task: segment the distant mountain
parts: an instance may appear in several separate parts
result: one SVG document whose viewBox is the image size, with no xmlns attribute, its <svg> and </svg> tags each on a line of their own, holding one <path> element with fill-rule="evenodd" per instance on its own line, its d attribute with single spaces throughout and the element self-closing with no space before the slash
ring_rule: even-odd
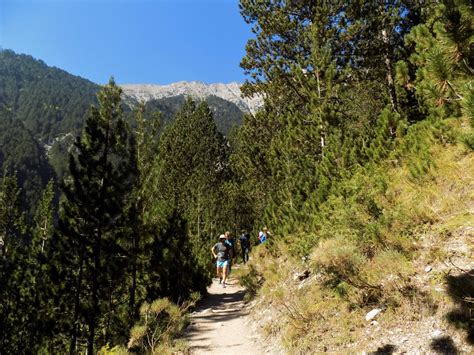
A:
<svg viewBox="0 0 474 355">
<path fill-rule="evenodd" d="M 37 199 L 42 186 L 54 175 L 51 165 L 59 178 L 67 171 L 67 155 L 73 141 L 82 128 L 90 106 L 97 103 L 96 94 L 101 87 L 90 81 L 55 67 L 51 67 L 29 55 L 19 54 L 7 49 L 0 51 L 0 171 L 3 164 L 7 163 L 11 169 L 18 171 L 18 176 L 24 190 L 34 191 L 28 200 L 32 201 Z M 175 113 L 181 108 L 186 96 L 206 100 L 215 115 L 216 124 L 220 132 L 227 135 L 232 127 L 242 123 L 243 112 L 253 111 L 258 105 L 254 105 L 253 100 L 241 100 L 239 85 L 235 83 L 227 85 L 223 84 L 205 84 L 193 82 L 170 84 L 167 91 L 153 96 L 147 94 L 137 86 L 132 85 L 133 89 L 124 86 L 124 106 L 125 114 L 133 124 L 131 109 L 136 105 L 138 100 L 146 98 L 146 112 L 161 111 L 165 122 L 171 121 Z"/>
<path fill-rule="evenodd" d="M 207 97 L 214 96 L 232 102 L 241 110 L 245 112 L 255 113 L 259 108 L 263 106 L 263 99 L 257 96 L 252 98 L 243 98 L 241 95 L 240 84 L 235 82 L 227 84 L 220 83 L 210 84 L 194 81 L 189 82 L 183 81 L 166 85 L 140 84 L 124 84 L 120 85 L 126 95 L 140 101 L 146 101 L 182 95 L 200 99 L 206 99 Z"/>
</svg>

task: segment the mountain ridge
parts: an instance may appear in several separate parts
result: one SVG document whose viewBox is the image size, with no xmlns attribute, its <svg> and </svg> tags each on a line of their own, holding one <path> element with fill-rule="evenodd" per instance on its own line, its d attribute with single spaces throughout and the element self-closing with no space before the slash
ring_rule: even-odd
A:
<svg viewBox="0 0 474 355">
<path fill-rule="evenodd" d="M 254 114 L 259 108 L 263 106 L 263 98 L 259 96 L 255 96 L 251 98 L 242 97 L 240 88 L 241 84 L 237 82 L 232 82 L 227 84 L 223 83 L 215 83 L 209 84 L 199 81 L 182 81 L 164 85 L 143 83 L 145 84 L 119 84 L 125 95 L 139 101 L 143 101 L 147 102 L 154 99 L 158 99 L 182 95 L 189 96 L 200 99 L 204 99 L 210 96 L 215 96 L 231 102 L 235 104 L 244 112 Z"/>
</svg>

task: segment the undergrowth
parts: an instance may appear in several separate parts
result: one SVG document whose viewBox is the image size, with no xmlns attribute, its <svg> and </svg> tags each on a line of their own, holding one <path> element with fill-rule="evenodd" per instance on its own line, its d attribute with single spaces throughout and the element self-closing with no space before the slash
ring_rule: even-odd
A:
<svg viewBox="0 0 474 355">
<path fill-rule="evenodd" d="M 434 313 L 440 300 L 438 295 L 420 288 L 416 281 L 416 267 L 414 262 L 424 251 L 420 249 L 420 236 L 430 233 L 440 239 L 447 238 L 454 223 L 465 223 L 469 215 L 468 208 L 473 199 L 473 153 L 454 139 L 459 135 L 459 122 L 454 120 L 440 123 L 421 123 L 413 126 L 395 151 L 382 163 L 370 164 L 355 171 L 350 178 L 338 182 L 334 192 L 320 207 L 318 213 L 310 217 L 311 232 L 288 235 L 278 243 L 260 246 L 254 251 L 249 273 L 242 277 L 242 283 L 249 291 L 249 297 L 257 296 L 264 304 L 272 306 L 279 314 L 279 322 L 269 322 L 264 328 L 267 335 L 280 335 L 283 344 L 293 352 L 332 351 L 355 344 L 360 340 L 367 325 L 364 316 L 373 306 L 384 310 L 382 317 L 388 323 L 398 321 L 403 318 L 414 320 Z M 447 253 L 434 245 L 425 254 L 429 262 L 446 260 Z M 306 268 L 311 276 L 302 282 L 294 276 Z"/>
<path fill-rule="evenodd" d="M 140 308 L 140 320 L 131 328 L 129 341 L 127 347 L 117 346 L 111 348 L 107 346 L 102 348 L 98 353 L 104 355 L 117 355 L 133 353 L 148 354 L 174 354 L 180 352 L 186 351 L 186 343 L 178 338 L 188 324 L 186 315 L 189 308 L 194 306 L 200 297 L 198 293 L 194 293 L 189 300 L 178 306 L 170 301 L 166 298 L 161 298 L 156 300 L 151 303 L 144 302 Z"/>
</svg>

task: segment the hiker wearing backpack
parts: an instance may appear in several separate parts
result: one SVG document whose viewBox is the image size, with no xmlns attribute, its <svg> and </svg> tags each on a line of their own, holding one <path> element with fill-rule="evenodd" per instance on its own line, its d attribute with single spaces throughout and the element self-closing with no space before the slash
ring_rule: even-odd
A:
<svg viewBox="0 0 474 355">
<path fill-rule="evenodd" d="M 245 265 L 247 261 L 248 263 L 249 258 L 250 244 L 250 237 L 247 232 L 246 230 L 242 230 L 239 238 L 242 255 L 243 262 Z"/>
<path fill-rule="evenodd" d="M 264 227 L 262 231 L 259 232 L 258 236 L 259 244 L 261 244 L 265 242 L 268 238 L 268 234 L 269 235 L 267 227 Z"/>
<path fill-rule="evenodd" d="M 214 245 L 211 249 L 211 252 L 214 258 L 217 259 L 216 264 L 216 268 L 217 276 L 219 279 L 219 284 L 223 283 L 222 284 L 224 289 L 226 287 L 226 283 L 228 274 L 228 267 L 230 256 L 230 246 L 226 242 L 226 237 L 223 233 L 219 237 L 219 242 Z"/>
</svg>

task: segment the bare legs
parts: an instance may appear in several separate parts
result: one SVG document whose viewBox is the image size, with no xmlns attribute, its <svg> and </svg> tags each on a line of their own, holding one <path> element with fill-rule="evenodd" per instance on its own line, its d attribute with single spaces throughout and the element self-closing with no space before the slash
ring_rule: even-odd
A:
<svg viewBox="0 0 474 355">
<path fill-rule="evenodd" d="M 226 284 L 227 276 L 228 265 L 226 265 L 222 268 L 223 278 L 223 282 L 224 286 Z"/>
<path fill-rule="evenodd" d="M 226 283 L 228 274 L 228 265 L 226 262 L 223 267 L 217 266 L 217 270 L 216 268 L 217 273 L 217 277 L 221 280 L 222 280 L 224 286 L 224 288 Z"/>
</svg>

